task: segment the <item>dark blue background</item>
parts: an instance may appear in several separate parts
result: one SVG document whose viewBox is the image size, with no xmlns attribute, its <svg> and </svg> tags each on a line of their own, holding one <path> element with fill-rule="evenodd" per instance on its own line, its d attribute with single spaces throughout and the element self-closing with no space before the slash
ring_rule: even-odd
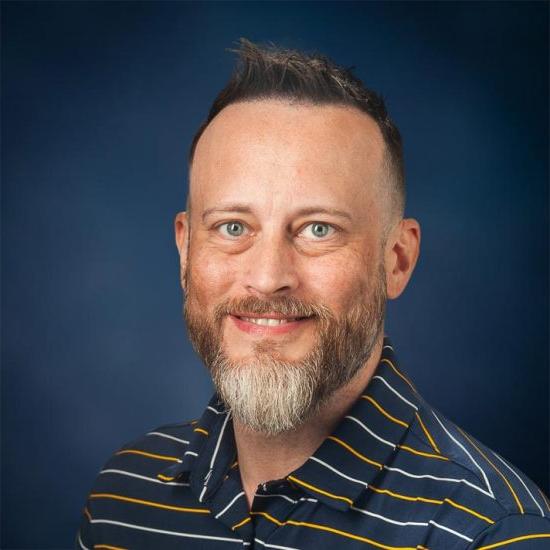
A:
<svg viewBox="0 0 550 550">
<path fill-rule="evenodd" d="M 70 548 L 85 498 L 98 469 L 116 447 L 155 426 L 199 415 L 210 393 L 209 378 L 188 344 L 182 319 L 177 256 L 172 233 L 172 217 L 185 206 L 187 148 L 212 99 L 230 74 L 234 56 L 223 51 L 241 37 L 326 53 L 343 65 L 354 65 L 366 84 L 382 92 L 404 137 L 409 189 L 408 214 L 420 219 L 423 229 L 422 256 L 409 289 L 389 310 L 388 329 L 403 364 L 427 399 L 446 415 L 513 462 L 548 491 L 548 28 L 548 3 L 432 3 L 199 3 L 3 2 L 2 7 L 3 220 L 2 548 Z"/>
</svg>

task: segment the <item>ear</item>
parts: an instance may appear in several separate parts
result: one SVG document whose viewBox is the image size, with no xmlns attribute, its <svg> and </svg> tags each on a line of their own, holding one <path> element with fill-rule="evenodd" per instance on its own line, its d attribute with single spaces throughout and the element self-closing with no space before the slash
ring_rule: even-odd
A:
<svg viewBox="0 0 550 550">
<path fill-rule="evenodd" d="M 395 299 L 402 293 L 407 285 L 416 264 L 419 255 L 420 245 L 420 224 L 415 220 L 410 218 L 408 219 L 402 219 L 391 231 L 388 237 L 385 250 L 385 258 L 386 280 L 387 295 L 389 299 Z"/>
<path fill-rule="evenodd" d="M 185 291 L 186 285 L 185 275 L 188 257 L 188 248 L 189 230 L 187 212 L 179 212 L 176 216 L 174 221 L 175 239 L 180 258 L 180 282 L 183 290 Z"/>
</svg>

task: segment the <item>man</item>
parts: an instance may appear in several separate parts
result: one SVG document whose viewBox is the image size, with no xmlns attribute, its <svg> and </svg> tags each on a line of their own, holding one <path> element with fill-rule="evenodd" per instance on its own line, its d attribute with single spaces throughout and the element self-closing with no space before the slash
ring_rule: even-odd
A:
<svg viewBox="0 0 550 550">
<path fill-rule="evenodd" d="M 311 549 L 326 548 L 443 549 L 550 548 L 550 505 L 543 492 L 521 472 L 453 424 L 424 401 L 397 362 L 391 342 L 384 335 L 385 301 L 399 296 L 410 279 L 419 253 L 420 229 L 416 220 L 404 218 L 404 179 L 400 136 L 380 98 L 351 74 L 322 57 L 271 48 L 264 50 L 242 39 L 239 68 L 216 99 L 191 148 L 188 211 L 177 214 L 175 228 L 185 300 L 185 314 L 192 343 L 211 374 L 217 392 L 199 420 L 159 428 L 117 451 L 100 473 L 86 505 L 77 543 L 78 548 L 239 548 Z"/>
</svg>

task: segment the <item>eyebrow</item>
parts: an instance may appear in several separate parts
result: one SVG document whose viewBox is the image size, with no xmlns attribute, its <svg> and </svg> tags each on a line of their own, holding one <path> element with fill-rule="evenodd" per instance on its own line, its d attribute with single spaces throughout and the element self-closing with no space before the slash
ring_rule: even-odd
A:
<svg viewBox="0 0 550 550">
<path fill-rule="evenodd" d="M 207 209 L 203 212 L 202 217 L 203 223 L 206 218 L 210 215 L 214 213 L 232 212 L 245 213 L 252 213 L 252 210 L 250 206 L 243 204 L 229 204 L 222 207 L 215 207 Z"/>
<path fill-rule="evenodd" d="M 347 219 L 351 221 L 352 219 L 351 215 L 347 212 L 339 209 L 316 206 L 301 208 L 295 212 L 296 215 L 303 216 L 322 213 Z M 214 213 L 232 212 L 253 214 L 253 211 L 249 205 L 243 204 L 229 204 L 222 207 L 216 207 L 207 209 L 203 212 L 202 217 L 203 223 L 208 216 Z"/>
</svg>

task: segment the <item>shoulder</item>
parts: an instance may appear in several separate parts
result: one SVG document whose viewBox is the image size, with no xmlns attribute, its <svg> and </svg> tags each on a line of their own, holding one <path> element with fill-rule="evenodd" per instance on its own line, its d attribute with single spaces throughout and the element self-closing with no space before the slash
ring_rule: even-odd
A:
<svg viewBox="0 0 550 550">
<path fill-rule="evenodd" d="M 172 500 L 176 498 L 185 506 L 187 502 L 192 503 L 192 499 L 188 492 L 188 483 L 179 480 L 175 481 L 163 474 L 168 469 L 181 463 L 193 433 L 195 421 L 189 421 L 161 426 L 149 431 L 140 437 L 125 444 L 113 453 L 101 469 L 89 494 L 83 512 L 81 524 L 77 539 L 77 548 L 92 548 L 95 541 L 112 538 L 112 531 L 123 524 L 144 530 L 138 526 L 162 510 L 173 506 Z"/>
<path fill-rule="evenodd" d="M 468 547 L 468 550 L 487 550 L 495 548 L 506 548 L 512 545 L 518 545 L 518 548 L 524 548 L 532 550 L 542 550 L 547 549 L 550 545 L 550 516 L 542 516 L 535 514 L 527 513 L 525 514 L 509 514 L 485 529 L 471 543 Z"/>
<path fill-rule="evenodd" d="M 88 497 L 88 513 L 104 505 L 105 501 L 136 499 L 154 500 L 162 494 L 168 480 L 163 474 L 170 467 L 181 463 L 193 431 L 193 422 L 183 422 L 159 427 L 147 432 L 140 437 L 125 444 L 113 453 L 98 473 L 92 489 Z"/>
<path fill-rule="evenodd" d="M 519 469 L 498 453 L 484 444 L 429 405 L 424 403 L 419 409 L 417 420 L 411 428 L 412 435 L 419 439 L 430 440 L 441 455 L 447 458 L 447 468 L 469 475 L 469 478 L 478 482 L 478 486 L 494 500 L 502 508 L 502 514 L 536 514 L 542 516 L 550 516 L 550 508 L 547 498 L 538 486 Z"/>
<path fill-rule="evenodd" d="M 442 459 L 429 461 L 432 477 L 429 482 L 431 494 L 442 503 L 432 519 L 442 529 L 451 528 L 464 535 L 471 548 L 495 548 L 509 544 L 512 539 L 529 541 L 533 548 L 546 548 L 550 541 L 550 502 L 541 489 L 519 469 L 502 456 L 475 438 L 421 399 L 415 420 L 411 425 L 406 440 L 412 446 L 415 442 L 416 448 Z"/>
<path fill-rule="evenodd" d="M 172 464 L 180 462 L 192 436 L 195 420 L 164 425 L 147 432 L 141 436 L 123 445 L 112 454 L 99 473 L 96 481 L 95 488 L 103 488 L 115 483 L 119 485 L 124 483 L 124 478 L 133 478 L 137 475 L 156 480 L 159 473 Z M 120 478 L 118 482 L 115 482 L 115 477 Z"/>
</svg>

